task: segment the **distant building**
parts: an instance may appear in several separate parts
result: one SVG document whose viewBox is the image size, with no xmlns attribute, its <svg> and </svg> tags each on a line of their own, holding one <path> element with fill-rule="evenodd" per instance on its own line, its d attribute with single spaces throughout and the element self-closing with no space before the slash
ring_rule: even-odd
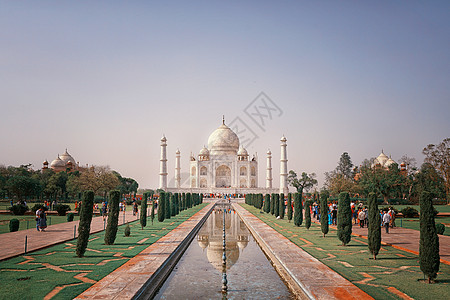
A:
<svg viewBox="0 0 450 300">
<path fill-rule="evenodd" d="M 374 159 L 371 165 L 371 168 L 382 168 L 387 170 L 392 164 L 396 163 L 389 155 L 389 158 L 386 154 L 385 155 L 383 149 L 382 151 L 379 155 L 379 156 Z M 361 173 L 361 165 L 358 169 L 356 166 L 353 171 L 355 175 L 353 180 L 357 181 L 359 180 L 362 174 Z M 405 162 L 401 162 L 399 166 L 401 174 L 406 175 L 407 173 L 407 167 Z"/>
<path fill-rule="evenodd" d="M 79 162 L 76 162 L 74 158 L 68 153 L 67 148 L 64 153 L 61 155 L 58 154 L 57 158 L 50 163 L 46 160 L 43 162 L 43 166 L 42 169 L 44 170 L 48 169 L 52 169 L 56 172 L 67 171 L 65 170 L 73 171 L 78 170 L 80 169 L 79 164 Z"/>
</svg>

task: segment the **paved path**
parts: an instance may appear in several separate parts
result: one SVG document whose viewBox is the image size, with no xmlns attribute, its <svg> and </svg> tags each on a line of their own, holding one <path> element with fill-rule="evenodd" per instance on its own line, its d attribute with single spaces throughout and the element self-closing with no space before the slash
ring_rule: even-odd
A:
<svg viewBox="0 0 450 300">
<path fill-rule="evenodd" d="M 404 251 L 419 255 L 419 248 L 420 232 L 416 230 L 399 227 L 389 228 L 389 234 L 386 234 L 385 229 L 381 227 L 382 237 L 382 243 Z M 441 262 L 450 265 L 450 236 L 439 235 L 439 241 Z M 353 224 L 352 230 L 353 234 L 367 239 L 368 231 L 367 227 L 363 228 L 360 228 L 359 224 Z M 330 228 L 336 229 L 336 226 L 330 225 Z M 320 224 L 320 222 L 314 219 L 313 220 L 314 222 Z M 396 223 L 400 223 L 400 219 L 396 219 Z"/>
<path fill-rule="evenodd" d="M 117 269 L 89 288 L 74 299 L 132 299 L 141 288 L 160 267 L 200 221 L 210 210 L 214 204 L 212 202 L 169 233 L 151 245 Z"/>
<path fill-rule="evenodd" d="M 280 274 L 286 281 L 298 298 L 307 299 L 374 299 L 349 281 L 325 265 L 289 240 L 252 214 L 239 205 L 233 204 L 234 208 L 247 226 L 263 250 L 271 259 L 275 267 Z"/>
<path fill-rule="evenodd" d="M 27 252 L 38 250 L 44 248 L 70 240 L 74 239 L 74 231 L 77 238 L 78 234 L 78 227 L 79 221 L 75 221 L 71 222 L 63 223 L 48 226 L 44 233 L 36 230 L 35 225 L 33 229 L 24 230 L 0 234 L 0 260 L 4 260 L 13 257 L 24 254 L 25 248 L 25 240 L 27 237 Z M 91 225 L 91 233 L 95 233 L 103 230 L 104 226 L 103 217 L 93 217 Z M 133 216 L 131 210 L 125 212 L 125 223 L 133 221 L 137 219 L 137 216 Z M 124 215 L 121 211 L 119 218 L 119 225 L 124 223 Z M 76 225 L 76 232 L 74 229 Z"/>
</svg>

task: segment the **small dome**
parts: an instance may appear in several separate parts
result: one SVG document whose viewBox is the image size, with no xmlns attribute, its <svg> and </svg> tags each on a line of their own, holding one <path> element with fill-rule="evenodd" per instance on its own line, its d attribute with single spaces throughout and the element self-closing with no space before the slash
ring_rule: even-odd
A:
<svg viewBox="0 0 450 300">
<path fill-rule="evenodd" d="M 376 162 L 377 160 L 380 165 L 381 163 L 381 166 L 384 166 L 385 164 L 389 159 L 383 152 L 383 150 L 380 155 L 376 158 Z"/>
<path fill-rule="evenodd" d="M 237 155 L 242 156 L 248 156 L 248 154 L 247 150 L 243 147 L 241 146 L 237 154 Z"/>
<path fill-rule="evenodd" d="M 67 148 L 64 153 L 60 156 L 58 157 L 66 164 L 70 162 L 74 165 L 76 164 L 76 162 L 74 158 L 67 152 Z"/>
<path fill-rule="evenodd" d="M 66 165 L 64 161 L 60 159 L 59 154 L 58 157 L 54 160 L 52 161 L 50 165 L 52 168 L 65 167 L 65 165 Z"/>
<path fill-rule="evenodd" d="M 283 135 L 281 139 L 279 140 L 282 142 L 286 142 L 287 140 L 285 136 Z"/>
<path fill-rule="evenodd" d="M 162 138 L 161 137 L 161 142 L 166 142 L 167 140 L 164 134 Z"/>
<path fill-rule="evenodd" d="M 46 159 L 43 163 L 43 165 L 48 165 L 49 163 Z"/>
<path fill-rule="evenodd" d="M 272 154 L 270 150 L 270 148 L 267 152 L 267 155 L 271 155 Z"/>
<path fill-rule="evenodd" d="M 208 149 L 204 146 L 201 150 L 200 149 L 199 155 L 209 155 L 210 153 Z"/>
<path fill-rule="evenodd" d="M 395 161 L 390 158 L 385 162 L 385 165 L 383 166 L 388 167 L 391 165 L 395 163 Z"/>
<path fill-rule="evenodd" d="M 176 154 L 180 154 L 180 151 L 181 150 L 177 149 Z"/>
<path fill-rule="evenodd" d="M 238 136 L 227 126 L 224 123 L 216 129 L 209 137 L 208 142 L 208 147 L 212 155 L 233 154 L 235 155 L 239 149 L 239 144 L 240 144 Z"/>
</svg>

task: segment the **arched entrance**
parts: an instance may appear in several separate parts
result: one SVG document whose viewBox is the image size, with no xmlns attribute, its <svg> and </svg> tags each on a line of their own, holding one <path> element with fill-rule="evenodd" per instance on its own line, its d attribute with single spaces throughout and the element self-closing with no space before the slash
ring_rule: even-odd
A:
<svg viewBox="0 0 450 300">
<path fill-rule="evenodd" d="M 231 187 L 231 170 L 228 166 L 222 165 L 216 169 L 215 179 L 216 187 L 222 188 L 226 187 L 225 188 Z"/>
</svg>

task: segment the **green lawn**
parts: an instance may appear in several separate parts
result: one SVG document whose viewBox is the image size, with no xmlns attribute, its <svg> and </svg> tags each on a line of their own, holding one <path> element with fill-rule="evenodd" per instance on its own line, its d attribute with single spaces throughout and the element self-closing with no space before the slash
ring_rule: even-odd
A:
<svg viewBox="0 0 450 300">
<path fill-rule="evenodd" d="M 396 222 L 396 226 L 415 230 L 420 230 L 420 225 L 419 218 L 405 218 L 403 219 L 396 219 L 395 224 Z M 445 232 L 444 230 L 444 235 L 450 236 L 450 217 L 436 217 L 435 220 L 436 223 L 441 223 L 445 225 L 446 227 Z"/>
<path fill-rule="evenodd" d="M 36 224 L 35 217 L 32 215 L 17 216 L 13 215 L 0 215 L 0 234 L 3 233 L 9 232 L 9 220 L 13 219 L 17 219 L 20 221 L 20 225 L 19 230 L 25 230 L 31 228 L 35 228 Z M 67 222 L 67 216 L 62 216 L 52 215 L 47 217 L 47 225 L 51 225 L 63 223 Z M 79 220 L 79 216 L 74 216 L 74 220 Z"/>
<path fill-rule="evenodd" d="M 416 209 L 416 210 L 420 212 L 420 208 L 419 205 L 393 205 L 391 206 L 395 208 L 399 211 L 400 211 L 404 208 L 408 207 L 412 207 Z M 450 213 L 450 205 L 434 205 L 435 208 L 440 212 Z M 385 207 L 388 207 L 388 205 L 379 205 L 379 209 L 381 209 Z"/>
<path fill-rule="evenodd" d="M 51 299 L 72 299 L 123 264 L 186 220 L 208 204 L 204 203 L 182 212 L 178 215 L 161 223 L 155 219 L 153 226 L 149 217 L 146 226 L 142 231 L 138 221 L 130 223 L 131 231 L 131 237 L 123 237 L 124 226 L 119 226 L 115 245 L 103 245 L 104 232 L 91 235 L 85 258 L 79 258 L 75 256 L 76 239 L 68 242 L 5 261 L 0 262 L 0 278 L 2 278 L 1 299 L 42 299 L 51 292 L 63 288 Z"/>
<path fill-rule="evenodd" d="M 415 299 L 450 299 L 450 266 L 441 263 L 436 285 L 420 282 L 424 275 L 420 270 L 417 255 L 387 246 L 383 247 L 378 256 L 377 260 L 373 260 L 369 252 L 366 239 L 353 236 L 348 246 L 343 247 L 337 237 L 337 231 L 330 228 L 330 231 L 324 239 L 319 225 L 313 223 L 308 231 L 303 225 L 299 227 L 294 226 L 293 222 L 289 223 L 287 219 L 278 221 L 272 214 L 261 214 L 260 210 L 248 205 L 242 204 L 242 206 L 297 245 L 376 299 L 402 299 L 393 293 L 394 289 Z"/>
</svg>

